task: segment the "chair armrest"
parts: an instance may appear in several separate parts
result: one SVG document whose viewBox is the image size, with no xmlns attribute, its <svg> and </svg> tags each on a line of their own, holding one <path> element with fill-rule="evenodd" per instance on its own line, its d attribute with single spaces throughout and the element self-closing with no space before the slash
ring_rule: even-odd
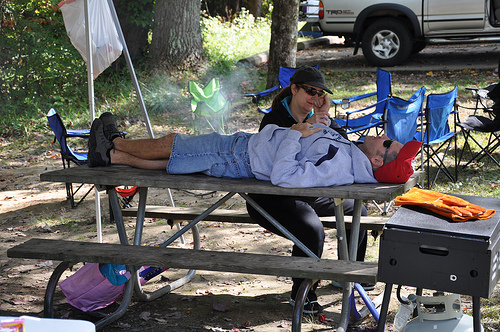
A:
<svg viewBox="0 0 500 332">
<path fill-rule="evenodd" d="M 245 94 L 245 97 L 250 97 L 252 98 L 252 102 L 257 105 L 260 99 L 261 98 L 280 88 L 279 86 L 275 86 L 271 88 L 263 91 L 251 94 Z"/>
<path fill-rule="evenodd" d="M 66 134 L 65 137 L 68 138 L 76 137 L 80 138 L 89 139 L 90 135 L 90 129 L 86 129 L 82 130 L 66 130 Z M 121 132 L 120 134 L 123 136 L 124 136 L 128 133 L 126 132 Z"/>
<path fill-rule="evenodd" d="M 336 105 L 341 105 L 347 101 L 348 103 L 356 101 L 367 98 L 373 96 L 377 94 L 377 92 L 372 92 L 366 94 L 355 96 L 347 97 L 339 99 L 332 99 L 331 102 Z"/>
<path fill-rule="evenodd" d="M 66 137 L 76 137 L 85 138 L 89 138 L 90 133 L 90 129 L 86 129 L 82 130 L 66 130 Z"/>
<path fill-rule="evenodd" d="M 378 101 L 375 103 L 371 105 L 364 108 L 358 110 L 354 110 L 352 111 L 346 112 L 347 117 L 348 116 L 355 113 L 367 110 L 368 109 L 375 107 L 381 104 L 386 102 L 388 99 L 389 98 L 385 98 L 385 99 Z"/>
<path fill-rule="evenodd" d="M 383 120 L 379 120 L 381 121 L 378 121 L 364 125 L 359 127 L 355 127 L 348 131 L 347 130 L 347 134 L 357 133 L 358 132 L 362 132 L 368 129 L 372 128 L 377 127 L 386 123 L 388 121 Z"/>
</svg>

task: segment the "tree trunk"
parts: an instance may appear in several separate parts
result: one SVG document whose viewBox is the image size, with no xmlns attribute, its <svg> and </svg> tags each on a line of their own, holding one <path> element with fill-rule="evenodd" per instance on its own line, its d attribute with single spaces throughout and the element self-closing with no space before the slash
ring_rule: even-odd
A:
<svg viewBox="0 0 500 332">
<path fill-rule="evenodd" d="M 239 0 L 229 0 L 228 2 L 227 0 L 226 12 L 226 16 L 231 19 L 240 11 L 240 5 Z"/>
<path fill-rule="evenodd" d="M 148 34 L 153 22 L 154 12 L 154 4 L 153 0 L 141 0 L 141 13 L 137 13 L 137 9 L 133 9 L 129 6 L 130 0 L 113 0 L 119 20 L 131 58 L 134 64 L 141 63 L 147 53 L 149 45 L 148 40 Z M 126 65 L 124 59 L 120 64 L 124 67 Z M 148 22 L 150 24 L 144 24 L 144 22 Z"/>
<path fill-rule="evenodd" d="M 261 17 L 262 13 L 262 0 L 249 0 L 248 3 L 248 9 L 251 14 L 256 18 Z"/>
<path fill-rule="evenodd" d="M 298 30 L 298 22 L 299 0 L 274 0 L 274 8 L 272 13 L 271 36 L 269 56 L 268 71 L 267 88 L 277 85 L 279 85 L 278 75 L 279 67 L 296 67 L 296 49 Z"/>
<path fill-rule="evenodd" d="M 201 62 L 203 51 L 200 24 L 200 9 L 201 3 L 197 0 L 164 0 L 162 1 L 156 1 L 155 12 L 155 21 L 151 46 L 151 65 L 157 69 L 163 68 L 168 70 L 177 69 L 175 70 L 194 69 L 198 68 Z"/>
</svg>

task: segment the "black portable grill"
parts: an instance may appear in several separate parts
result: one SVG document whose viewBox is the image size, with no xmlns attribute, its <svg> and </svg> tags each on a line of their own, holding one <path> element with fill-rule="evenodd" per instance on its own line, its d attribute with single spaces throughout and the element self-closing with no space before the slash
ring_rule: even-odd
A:
<svg viewBox="0 0 500 332">
<path fill-rule="evenodd" d="M 462 222 L 453 222 L 449 219 L 438 215 L 426 209 L 408 206 L 400 208 L 386 224 L 380 243 L 379 270 L 379 280 L 388 283 L 406 285 L 466 295 L 478 296 L 486 298 L 490 296 L 500 276 L 500 199 L 456 195 L 474 204 L 497 211 L 491 219 Z"/>
<path fill-rule="evenodd" d="M 455 195 L 474 204 L 490 209 L 496 209 L 495 215 L 489 219 L 463 222 L 454 222 L 423 208 L 408 206 L 401 207 L 386 224 L 380 242 L 380 247 L 378 269 L 378 280 L 384 282 L 392 289 L 393 284 L 403 285 L 473 296 L 475 303 L 479 304 L 479 297 L 489 298 L 500 276 L 500 200 L 496 199 L 470 196 Z M 479 317 L 479 310 L 477 305 L 475 317 Z"/>
</svg>

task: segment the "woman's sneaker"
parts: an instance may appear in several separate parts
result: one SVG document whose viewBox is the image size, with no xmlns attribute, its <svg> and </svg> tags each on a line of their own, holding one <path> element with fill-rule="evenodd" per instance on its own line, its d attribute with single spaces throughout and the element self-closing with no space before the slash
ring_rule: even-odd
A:
<svg viewBox="0 0 500 332">
<path fill-rule="evenodd" d="M 106 138 L 104 134 L 102 121 L 99 119 L 95 119 L 92 124 L 90 132 L 88 147 L 88 163 L 89 167 L 93 167 L 106 166 L 110 164 L 110 151 L 113 147 L 113 143 Z"/>
<path fill-rule="evenodd" d="M 322 312 L 323 311 L 323 307 L 316 301 L 309 301 L 305 300 L 307 301 L 304 304 L 303 313 L 306 314 L 312 314 L 314 315 Z M 295 301 L 294 299 L 290 299 L 289 302 L 289 303 L 293 308 L 295 305 Z"/>
<path fill-rule="evenodd" d="M 118 129 L 114 116 L 109 112 L 105 112 L 98 118 L 101 120 L 103 128 L 104 135 L 110 142 L 114 139 L 118 137 L 123 137 Z"/>
</svg>

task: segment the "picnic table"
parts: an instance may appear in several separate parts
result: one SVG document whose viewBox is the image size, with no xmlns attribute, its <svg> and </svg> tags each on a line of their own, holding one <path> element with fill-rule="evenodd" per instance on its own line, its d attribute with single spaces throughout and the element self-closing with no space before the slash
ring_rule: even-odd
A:
<svg viewBox="0 0 500 332">
<path fill-rule="evenodd" d="M 200 174 L 184 175 L 170 175 L 162 170 L 145 170 L 115 165 L 110 167 L 91 168 L 83 166 L 52 171 L 41 174 L 41 181 L 83 183 L 94 184 L 98 188 L 107 190 L 114 216 L 121 244 L 126 245 L 128 243 L 118 198 L 115 187 L 120 186 L 137 186 L 141 188 L 140 192 L 133 245 L 140 246 L 147 198 L 148 188 L 171 188 L 193 190 L 213 190 L 228 193 L 199 216 L 180 229 L 160 247 L 166 247 L 191 229 L 197 234 L 197 223 L 237 193 L 265 217 L 287 237 L 311 257 L 317 258 L 314 254 L 247 195 L 248 193 L 313 197 L 332 197 L 337 205 L 335 210 L 336 216 L 337 235 L 339 239 L 339 258 L 352 264 L 362 264 L 355 261 L 363 200 L 391 201 L 399 195 L 403 194 L 418 183 L 422 173 L 415 173 L 408 182 L 401 184 L 355 184 L 346 186 L 307 188 L 286 188 L 275 186 L 269 182 L 252 179 L 221 179 Z M 136 292 L 142 300 L 152 300 L 188 282 L 194 273 L 193 269 L 183 279 L 147 295 L 142 289 L 138 280 L 134 281 Z M 350 298 L 354 286 L 353 282 L 346 282 L 343 292 L 342 310 L 338 331 L 345 331 L 349 322 L 350 312 Z M 355 199 L 352 221 L 350 244 L 347 244 L 342 202 L 347 199 Z M 295 330 L 300 330 L 300 322 L 302 314 L 301 306 L 312 282 L 308 283 L 300 290 L 296 300 L 296 307 L 300 307 L 300 311 L 294 310 L 294 322 Z M 129 282 L 121 305 L 113 317 L 106 318 L 102 324 L 106 324 L 120 317 L 128 305 L 132 295 L 132 283 Z M 195 249 L 199 249 L 199 243 L 195 242 Z M 365 296 L 365 302 L 370 300 Z M 299 257 L 287 257 L 293 259 Z"/>
</svg>

